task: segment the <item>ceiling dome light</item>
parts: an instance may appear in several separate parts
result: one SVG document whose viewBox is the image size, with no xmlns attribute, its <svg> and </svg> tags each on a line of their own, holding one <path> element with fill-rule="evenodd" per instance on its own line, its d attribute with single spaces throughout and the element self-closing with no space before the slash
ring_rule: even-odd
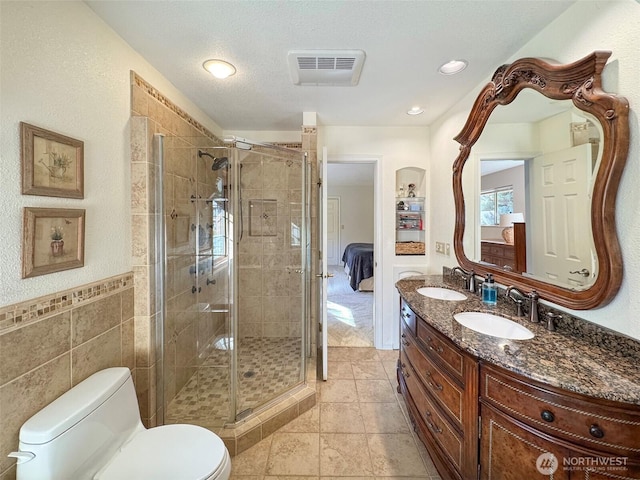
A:
<svg viewBox="0 0 640 480">
<path fill-rule="evenodd" d="M 216 59 L 212 59 L 204 62 L 203 64 L 203 68 L 212 74 L 215 78 L 223 79 L 235 74 L 237 69 L 231 64 L 225 61 Z"/>
<path fill-rule="evenodd" d="M 424 109 L 418 106 L 414 106 L 409 110 L 407 112 L 408 115 L 419 115 L 423 113 L 424 113 Z"/>
<path fill-rule="evenodd" d="M 440 66 L 438 70 L 440 74 L 446 75 L 450 75 L 458 73 L 465 69 L 469 63 L 465 60 L 452 60 Z"/>
</svg>

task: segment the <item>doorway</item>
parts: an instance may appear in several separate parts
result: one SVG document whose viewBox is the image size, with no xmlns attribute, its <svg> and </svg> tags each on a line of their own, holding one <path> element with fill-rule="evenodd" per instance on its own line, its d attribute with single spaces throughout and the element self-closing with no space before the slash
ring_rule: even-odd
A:
<svg viewBox="0 0 640 480">
<path fill-rule="evenodd" d="M 329 157 L 327 181 L 328 196 L 327 201 L 328 229 L 328 272 L 333 275 L 328 281 L 327 306 L 328 347 L 375 347 L 375 306 L 376 299 L 375 288 L 376 244 L 375 237 L 378 227 L 375 213 L 377 161 L 373 160 L 336 159 Z M 332 246 L 332 238 L 336 245 Z"/>
</svg>

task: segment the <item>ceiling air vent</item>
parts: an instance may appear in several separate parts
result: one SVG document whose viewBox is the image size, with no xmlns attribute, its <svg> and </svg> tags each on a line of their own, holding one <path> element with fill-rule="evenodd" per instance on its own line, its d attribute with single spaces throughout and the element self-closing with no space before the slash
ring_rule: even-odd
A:
<svg viewBox="0 0 640 480">
<path fill-rule="evenodd" d="M 292 80 L 295 85 L 317 85 L 350 86 L 357 86 L 365 57 L 364 50 L 295 50 L 288 52 L 288 61 Z"/>
</svg>

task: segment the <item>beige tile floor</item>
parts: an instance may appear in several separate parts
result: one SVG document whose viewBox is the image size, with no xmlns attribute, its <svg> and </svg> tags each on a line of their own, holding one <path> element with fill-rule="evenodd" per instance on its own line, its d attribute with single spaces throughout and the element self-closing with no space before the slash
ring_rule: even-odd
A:
<svg viewBox="0 0 640 480">
<path fill-rule="evenodd" d="M 395 367 L 397 352 L 376 350 L 372 348 L 329 347 L 329 378 L 327 382 L 318 381 L 318 402 L 315 407 L 280 429 L 264 440 L 232 459 L 232 480 L 273 480 L 294 477 L 298 480 L 349 477 L 353 480 L 380 478 L 393 478 L 435 480 L 440 478 L 425 449 L 410 428 L 402 398 L 396 391 Z"/>
</svg>

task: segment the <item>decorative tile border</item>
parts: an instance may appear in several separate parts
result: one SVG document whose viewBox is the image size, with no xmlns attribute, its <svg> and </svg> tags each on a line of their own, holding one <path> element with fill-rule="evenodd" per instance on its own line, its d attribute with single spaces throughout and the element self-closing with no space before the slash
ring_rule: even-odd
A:
<svg viewBox="0 0 640 480">
<path fill-rule="evenodd" d="M 80 305 L 94 300 L 98 297 L 104 297 L 133 287 L 133 273 L 129 272 L 124 274 L 81 286 L 0 308 L 0 335 L 8 330 L 38 321 L 49 316 L 60 313 Z"/>
<path fill-rule="evenodd" d="M 131 84 L 141 88 L 150 96 L 166 107 L 190 125 L 198 130 L 204 135 L 220 145 L 224 144 L 223 140 L 219 138 L 210 131 L 186 112 L 172 102 L 155 88 L 141 77 L 135 72 L 131 70 Z"/>
<path fill-rule="evenodd" d="M 176 105 L 164 95 L 135 72 L 131 70 L 131 84 L 143 89 L 147 94 L 177 115 L 183 120 L 219 145 L 224 145 L 224 141 L 211 132 L 205 127 L 186 112 Z M 298 150 L 302 149 L 302 142 L 269 142 L 273 145 Z M 305 133 L 316 133 L 316 127 L 305 127 Z"/>
</svg>

